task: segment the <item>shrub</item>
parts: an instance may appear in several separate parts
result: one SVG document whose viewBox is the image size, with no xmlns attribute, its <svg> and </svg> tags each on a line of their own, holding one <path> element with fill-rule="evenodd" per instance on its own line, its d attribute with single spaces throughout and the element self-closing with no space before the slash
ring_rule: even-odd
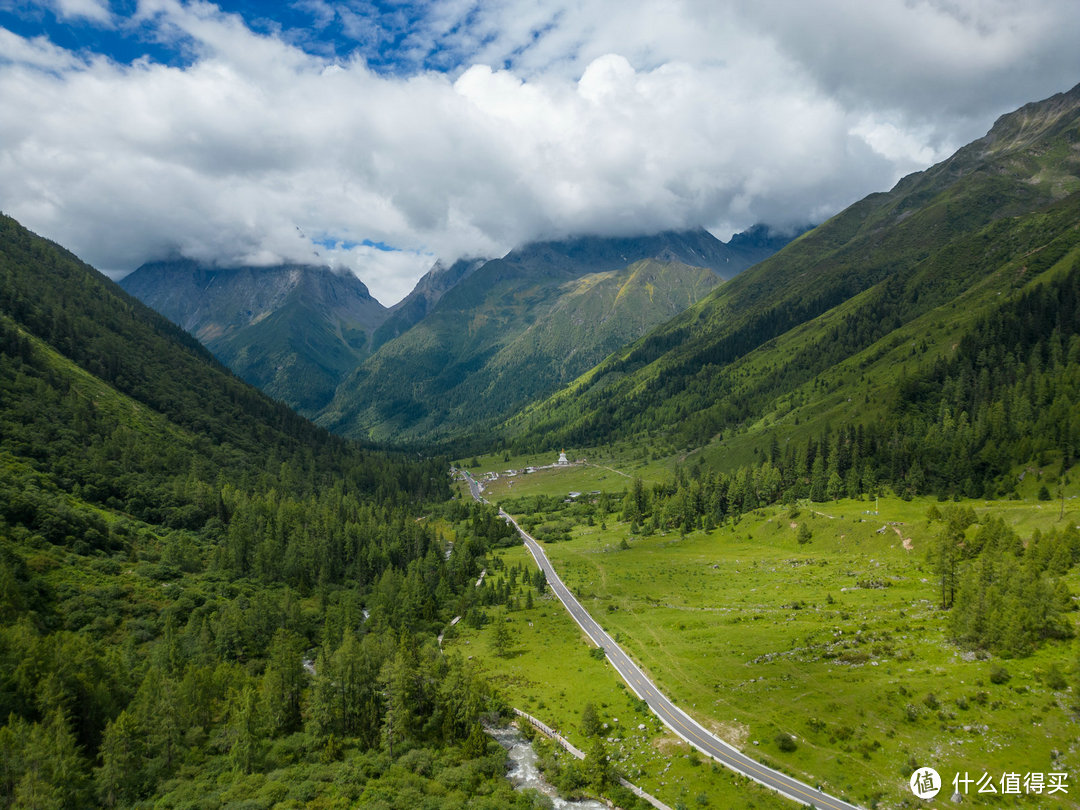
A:
<svg viewBox="0 0 1080 810">
<path fill-rule="evenodd" d="M 1044 682 L 1049 689 L 1056 691 L 1064 690 L 1068 685 L 1068 681 L 1055 663 L 1051 663 L 1046 672 L 1044 678 Z"/>
<path fill-rule="evenodd" d="M 793 736 L 785 732 L 781 732 L 776 735 L 775 740 L 778 748 L 784 752 L 794 752 L 797 748 L 797 744 Z"/>
<path fill-rule="evenodd" d="M 602 725 L 595 707 L 593 703 L 587 702 L 583 708 L 581 720 L 581 732 L 588 737 L 598 736 L 602 730 Z"/>
</svg>

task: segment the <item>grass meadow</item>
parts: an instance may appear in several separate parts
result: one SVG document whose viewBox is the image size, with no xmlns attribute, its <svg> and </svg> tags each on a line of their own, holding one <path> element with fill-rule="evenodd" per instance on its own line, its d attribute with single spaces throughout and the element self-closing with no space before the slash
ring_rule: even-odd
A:
<svg viewBox="0 0 1080 810">
<path fill-rule="evenodd" d="M 588 751 L 589 741 L 579 727 L 584 704 L 592 702 L 602 721 L 607 723 L 605 743 L 621 774 L 672 807 L 786 809 L 790 803 L 750 781 L 713 764 L 673 735 L 627 688 L 605 659 L 590 654 L 591 645 L 550 590 L 535 600 L 533 608 L 508 611 L 502 606 L 490 609 L 490 623 L 478 631 L 459 623 L 444 638 L 444 648 L 473 658 L 512 706 L 532 714 L 559 731 L 578 747 Z M 490 640 L 495 622 L 508 622 L 513 640 L 510 654 L 503 658 L 493 654 Z M 506 566 L 535 565 L 523 546 L 499 552 Z M 489 571 L 488 579 L 493 583 L 504 574 Z"/>
<path fill-rule="evenodd" d="M 933 766 L 946 784 L 937 801 L 945 807 L 957 774 L 976 780 L 988 773 L 1000 793 L 979 795 L 975 781 L 963 791 L 966 806 L 1075 807 L 1080 796 L 1080 752 L 1076 686 L 1077 641 L 1049 642 L 1029 658 L 1003 660 L 952 645 L 925 550 L 941 524 L 928 525 L 926 513 L 935 500 L 883 498 L 878 503 L 855 500 L 760 509 L 714 531 L 641 537 L 608 515 L 605 526 L 576 526 L 570 540 L 545 546 L 560 575 L 587 608 L 679 705 L 729 742 L 771 764 L 864 806 L 905 807 L 931 806 L 913 797 L 907 782 L 915 767 Z M 780 801 L 704 764 L 639 710 L 608 664 L 591 658 L 584 635 L 549 595 L 529 612 L 495 608 L 493 618 L 513 623 L 516 642 L 510 658 L 492 656 L 484 639 L 491 627 L 462 633 L 453 643 L 474 651 L 514 704 L 563 729 L 572 740 L 583 703 L 591 700 L 605 718 L 618 717 L 624 740 L 614 749 L 621 771 L 672 806 L 759 807 Z M 978 514 L 1000 514 L 1023 536 L 1065 520 L 1080 524 L 1080 502 L 1070 497 L 1061 502 L 970 501 Z M 623 476 L 601 479 L 598 468 L 574 468 L 520 478 L 512 495 L 622 488 Z M 1069 793 L 1001 795 L 1003 775 L 1066 772 Z M 523 548 L 502 551 L 505 565 L 534 564 Z M 503 480 L 488 487 L 487 497 L 497 500 L 511 490 Z M 799 545 L 795 535 L 803 523 L 812 530 L 811 542 Z M 794 738 L 795 750 L 781 751 L 781 734 Z M 1068 577 L 1071 592 L 1080 593 L 1076 569 Z M 1050 674 L 1066 673 L 1069 687 Z"/>
</svg>

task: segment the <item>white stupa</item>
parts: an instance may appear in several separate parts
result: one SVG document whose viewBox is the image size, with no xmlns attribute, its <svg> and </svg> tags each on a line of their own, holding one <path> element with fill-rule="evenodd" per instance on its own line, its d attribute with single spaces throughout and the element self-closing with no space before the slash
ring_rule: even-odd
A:
<svg viewBox="0 0 1080 810">
<path fill-rule="evenodd" d="M 569 463 L 566 454 L 565 450 L 561 450 L 559 458 L 557 464 L 560 465 L 568 465 Z"/>
</svg>

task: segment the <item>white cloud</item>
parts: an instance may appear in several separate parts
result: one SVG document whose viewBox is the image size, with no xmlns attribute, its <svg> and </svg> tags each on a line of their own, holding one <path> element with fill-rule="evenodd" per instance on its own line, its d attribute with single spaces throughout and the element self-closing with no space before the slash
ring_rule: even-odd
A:
<svg viewBox="0 0 1080 810">
<path fill-rule="evenodd" d="M 930 128 L 906 129 L 896 123 L 871 114 L 860 121 L 852 128 L 851 133 L 860 138 L 876 153 L 892 163 L 926 166 L 941 160 L 948 156 L 946 150 L 936 149 L 930 145 Z"/>
<path fill-rule="evenodd" d="M 58 15 L 63 19 L 77 19 L 82 18 L 102 24 L 109 24 L 112 17 L 107 0 L 56 0 L 55 5 Z"/>
<path fill-rule="evenodd" d="M 82 61 L 69 52 L 52 44 L 49 40 L 43 37 L 28 39 L 19 36 L 3 28 L 0 28 L 0 67 L 18 65 L 48 71 L 71 70 L 81 65 Z"/>
<path fill-rule="evenodd" d="M 879 190 L 984 132 L 998 114 L 1080 81 L 1080 19 L 1066 2 L 987 3 L 834 0 L 811 5 L 769 1 L 439 3 L 405 38 L 411 60 L 432 52 L 453 53 L 463 67 L 451 73 L 376 74 L 360 59 L 327 62 L 275 36 L 257 35 L 210 3 L 140 0 L 137 22 L 191 52 L 189 67 L 77 57 L 41 39 L 26 40 L 0 28 L 0 207 L 105 270 L 124 271 L 169 252 L 222 261 L 322 260 L 353 269 L 385 304 L 399 299 L 437 256 L 495 255 L 524 240 L 579 232 L 626 233 L 702 224 L 724 234 L 761 221 L 780 224 L 820 220 L 870 191 Z M 311 239 L 323 237 L 347 243 L 382 242 L 401 250 L 319 248 Z M 344 7 L 307 0 L 323 26 Z M 105 5 L 71 0 L 63 6 L 71 14 Z M 353 14 L 350 24 L 360 29 L 372 20 Z"/>
</svg>

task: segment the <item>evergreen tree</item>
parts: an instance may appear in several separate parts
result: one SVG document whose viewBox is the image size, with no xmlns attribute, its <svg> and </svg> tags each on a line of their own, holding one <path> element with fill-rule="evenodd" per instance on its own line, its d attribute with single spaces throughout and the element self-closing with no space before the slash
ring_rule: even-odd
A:
<svg viewBox="0 0 1080 810">
<path fill-rule="evenodd" d="M 185 720 L 178 703 L 175 683 L 164 675 L 157 667 L 150 666 L 131 704 L 138 727 L 143 730 L 145 737 L 146 766 L 153 782 L 171 773 L 178 758 Z"/>
<path fill-rule="evenodd" d="M 581 730 L 584 735 L 588 737 L 598 736 L 602 730 L 601 722 L 593 702 L 586 702 L 582 710 L 581 725 Z"/>
<path fill-rule="evenodd" d="M 944 525 L 930 548 L 931 563 L 939 579 L 940 586 L 941 606 L 944 610 L 952 607 L 955 597 L 957 582 L 957 566 L 960 559 L 960 548 L 965 538 L 965 531 L 974 521 L 974 513 L 970 508 L 964 509 L 950 506 L 944 512 Z"/>
<path fill-rule="evenodd" d="M 15 757 L 16 780 L 13 793 L 12 807 L 72 809 L 84 807 L 89 804 L 86 764 L 79 752 L 75 738 L 62 711 L 54 708 L 41 723 L 20 726 L 24 736 L 16 748 Z"/>
<path fill-rule="evenodd" d="M 132 715 L 125 710 L 107 725 L 99 754 L 102 765 L 94 771 L 95 789 L 101 804 L 107 807 L 130 803 L 139 797 L 143 789 L 143 763 L 145 755 L 142 733 Z"/>
<path fill-rule="evenodd" d="M 490 642 L 490 646 L 494 654 L 500 657 L 508 657 L 511 648 L 513 640 L 511 632 L 505 621 L 496 621 L 492 631 Z"/>
<path fill-rule="evenodd" d="M 305 682 L 302 658 L 304 649 L 303 639 L 289 630 L 280 629 L 274 636 L 269 649 L 267 666 L 261 681 L 261 698 L 269 732 L 273 735 L 289 733 L 299 728 L 301 717 L 301 700 Z"/>
<path fill-rule="evenodd" d="M 598 794 L 603 794 L 611 785 L 615 783 L 617 778 L 604 741 L 602 737 L 594 736 L 590 745 L 583 764 L 584 774 L 588 785 Z"/>
<path fill-rule="evenodd" d="M 337 689 L 330 666 L 330 657 L 323 646 L 319 652 L 314 662 L 315 673 L 312 679 L 312 683 L 307 693 L 306 708 L 308 733 L 320 739 L 328 737 L 338 729 L 340 724 L 338 708 Z"/>
<path fill-rule="evenodd" d="M 826 476 L 826 469 L 824 457 L 818 453 L 814 460 L 810 476 L 810 500 L 817 502 L 824 502 L 827 497 L 827 488 L 828 480 Z"/>
<path fill-rule="evenodd" d="M 250 684 L 235 692 L 230 705 L 226 732 L 230 741 L 229 757 L 234 767 L 244 773 L 251 773 L 256 767 L 259 761 L 264 731 L 256 689 Z"/>
</svg>

